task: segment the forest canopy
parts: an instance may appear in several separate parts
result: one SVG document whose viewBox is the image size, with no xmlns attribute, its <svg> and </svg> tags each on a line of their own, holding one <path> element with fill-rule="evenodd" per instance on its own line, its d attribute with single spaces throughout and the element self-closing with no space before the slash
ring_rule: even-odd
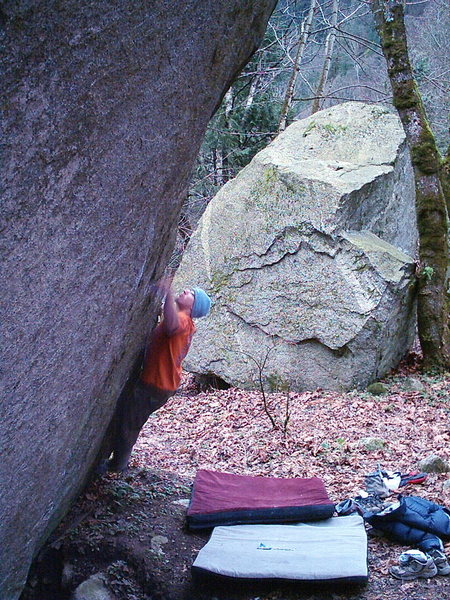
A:
<svg viewBox="0 0 450 600">
<path fill-rule="evenodd" d="M 178 251 L 174 259 L 174 265 L 196 222 L 208 203 L 222 185 L 232 178 L 264 147 L 277 135 L 287 95 L 291 92 L 287 103 L 286 124 L 309 115 L 317 110 L 350 100 L 378 103 L 393 103 L 385 61 L 374 22 L 370 2 L 366 0 L 280 0 L 270 20 L 263 43 L 227 93 L 219 109 L 209 125 L 198 159 L 180 222 Z M 439 150 L 445 155 L 449 143 L 448 128 L 450 113 L 449 90 L 449 49 L 447 37 L 450 26 L 450 7 L 446 0 L 425 0 L 406 3 L 405 14 L 409 53 L 416 79 Z"/>
</svg>

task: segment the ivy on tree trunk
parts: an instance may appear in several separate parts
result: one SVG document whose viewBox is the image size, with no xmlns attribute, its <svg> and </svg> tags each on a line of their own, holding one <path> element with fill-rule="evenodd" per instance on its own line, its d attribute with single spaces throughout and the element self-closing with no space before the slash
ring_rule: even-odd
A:
<svg viewBox="0 0 450 600">
<path fill-rule="evenodd" d="M 450 145 L 447 150 L 447 153 L 442 163 L 441 170 L 441 182 L 443 189 L 446 202 L 447 210 L 447 216 L 450 217 Z"/>
<path fill-rule="evenodd" d="M 428 123 L 421 97 L 415 82 L 409 58 L 404 20 L 403 3 L 399 0 L 373 0 L 372 7 L 384 54 L 387 62 L 388 72 L 393 92 L 393 101 L 402 122 L 410 149 L 415 178 L 417 222 L 419 233 L 418 306 L 418 333 L 424 357 L 424 368 L 429 369 L 433 368 L 441 371 L 450 368 L 450 336 L 448 318 L 447 272 L 448 262 L 448 220 L 446 204 L 441 177 L 445 174 L 435 140 Z"/>
</svg>

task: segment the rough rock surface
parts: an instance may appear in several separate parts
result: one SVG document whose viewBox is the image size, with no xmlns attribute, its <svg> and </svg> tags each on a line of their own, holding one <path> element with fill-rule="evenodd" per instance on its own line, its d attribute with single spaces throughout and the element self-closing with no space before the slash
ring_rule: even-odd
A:
<svg viewBox="0 0 450 600">
<path fill-rule="evenodd" d="M 450 472 L 450 463 L 438 455 L 433 454 L 419 461 L 418 465 L 418 469 L 425 472 L 432 473 L 443 473 Z"/>
<path fill-rule="evenodd" d="M 76 589 L 72 597 L 72 600 L 114 600 L 114 598 L 104 583 L 104 576 L 100 573 L 98 573 L 93 575 L 88 579 L 81 583 Z"/>
<path fill-rule="evenodd" d="M 18 598 L 31 559 L 84 482 L 96 456 L 117 398 L 156 312 L 149 295 L 149 283 L 160 276 L 171 253 L 175 228 L 191 171 L 206 125 L 229 85 L 259 43 L 276 0 L 215 0 L 190 0 L 181 2 L 130 0 L 91 2 L 84 0 L 27 0 L 2 3 L 0 14 L 3 64 L 2 83 L 4 122 L 2 157 L 2 312 L 2 408 L 0 430 L 1 461 L 0 472 L 1 517 L 0 598 L 7 600 Z"/>
<path fill-rule="evenodd" d="M 333 107 L 293 124 L 220 191 L 207 208 L 183 258 L 176 281 L 180 286 L 196 284 L 205 286 L 213 295 L 214 305 L 210 318 L 199 321 L 197 334 L 185 364 L 189 370 L 202 374 L 214 374 L 235 386 L 256 387 L 259 367 L 269 352 L 263 374 L 268 384 L 299 390 L 320 388 L 341 389 L 363 386 L 386 373 L 405 353 L 413 340 L 415 319 L 412 278 L 414 267 L 413 258 L 417 240 L 412 172 L 404 134 L 398 117 L 385 108 L 352 102 Z"/>
</svg>

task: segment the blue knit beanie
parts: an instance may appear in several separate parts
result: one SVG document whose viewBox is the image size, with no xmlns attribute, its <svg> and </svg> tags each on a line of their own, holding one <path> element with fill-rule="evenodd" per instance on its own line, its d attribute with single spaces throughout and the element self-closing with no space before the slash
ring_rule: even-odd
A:
<svg viewBox="0 0 450 600">
<path fill-rule="evenodd" d="M 191 318 L 198 318 L 208 315 L 211 305 L 211 300 L 204 290 L 200 288 L 193 288 L 194 298 L 194 303 L 191 312 Z"/>
</svg>

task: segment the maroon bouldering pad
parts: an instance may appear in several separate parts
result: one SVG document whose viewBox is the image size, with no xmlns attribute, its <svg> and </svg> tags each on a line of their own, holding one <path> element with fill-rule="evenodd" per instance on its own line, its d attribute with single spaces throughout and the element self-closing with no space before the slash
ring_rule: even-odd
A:
<svg viewBox="0 0 450 600">
<path fill-rule="evenodd" d="M 280 478 L 247 476 L 204 470 L 199 470 L 196 475 L 189 507 L 187 513 L 187 522 L 190 529 L 208 528 L 220 525 L 229 525 L 259 523 L 277 523 L 297 521 L 309 521 L 327 519 L 333 515 L 334 507 L 326 491 L 323 481 L 319 478 Z"/>
</svg>

